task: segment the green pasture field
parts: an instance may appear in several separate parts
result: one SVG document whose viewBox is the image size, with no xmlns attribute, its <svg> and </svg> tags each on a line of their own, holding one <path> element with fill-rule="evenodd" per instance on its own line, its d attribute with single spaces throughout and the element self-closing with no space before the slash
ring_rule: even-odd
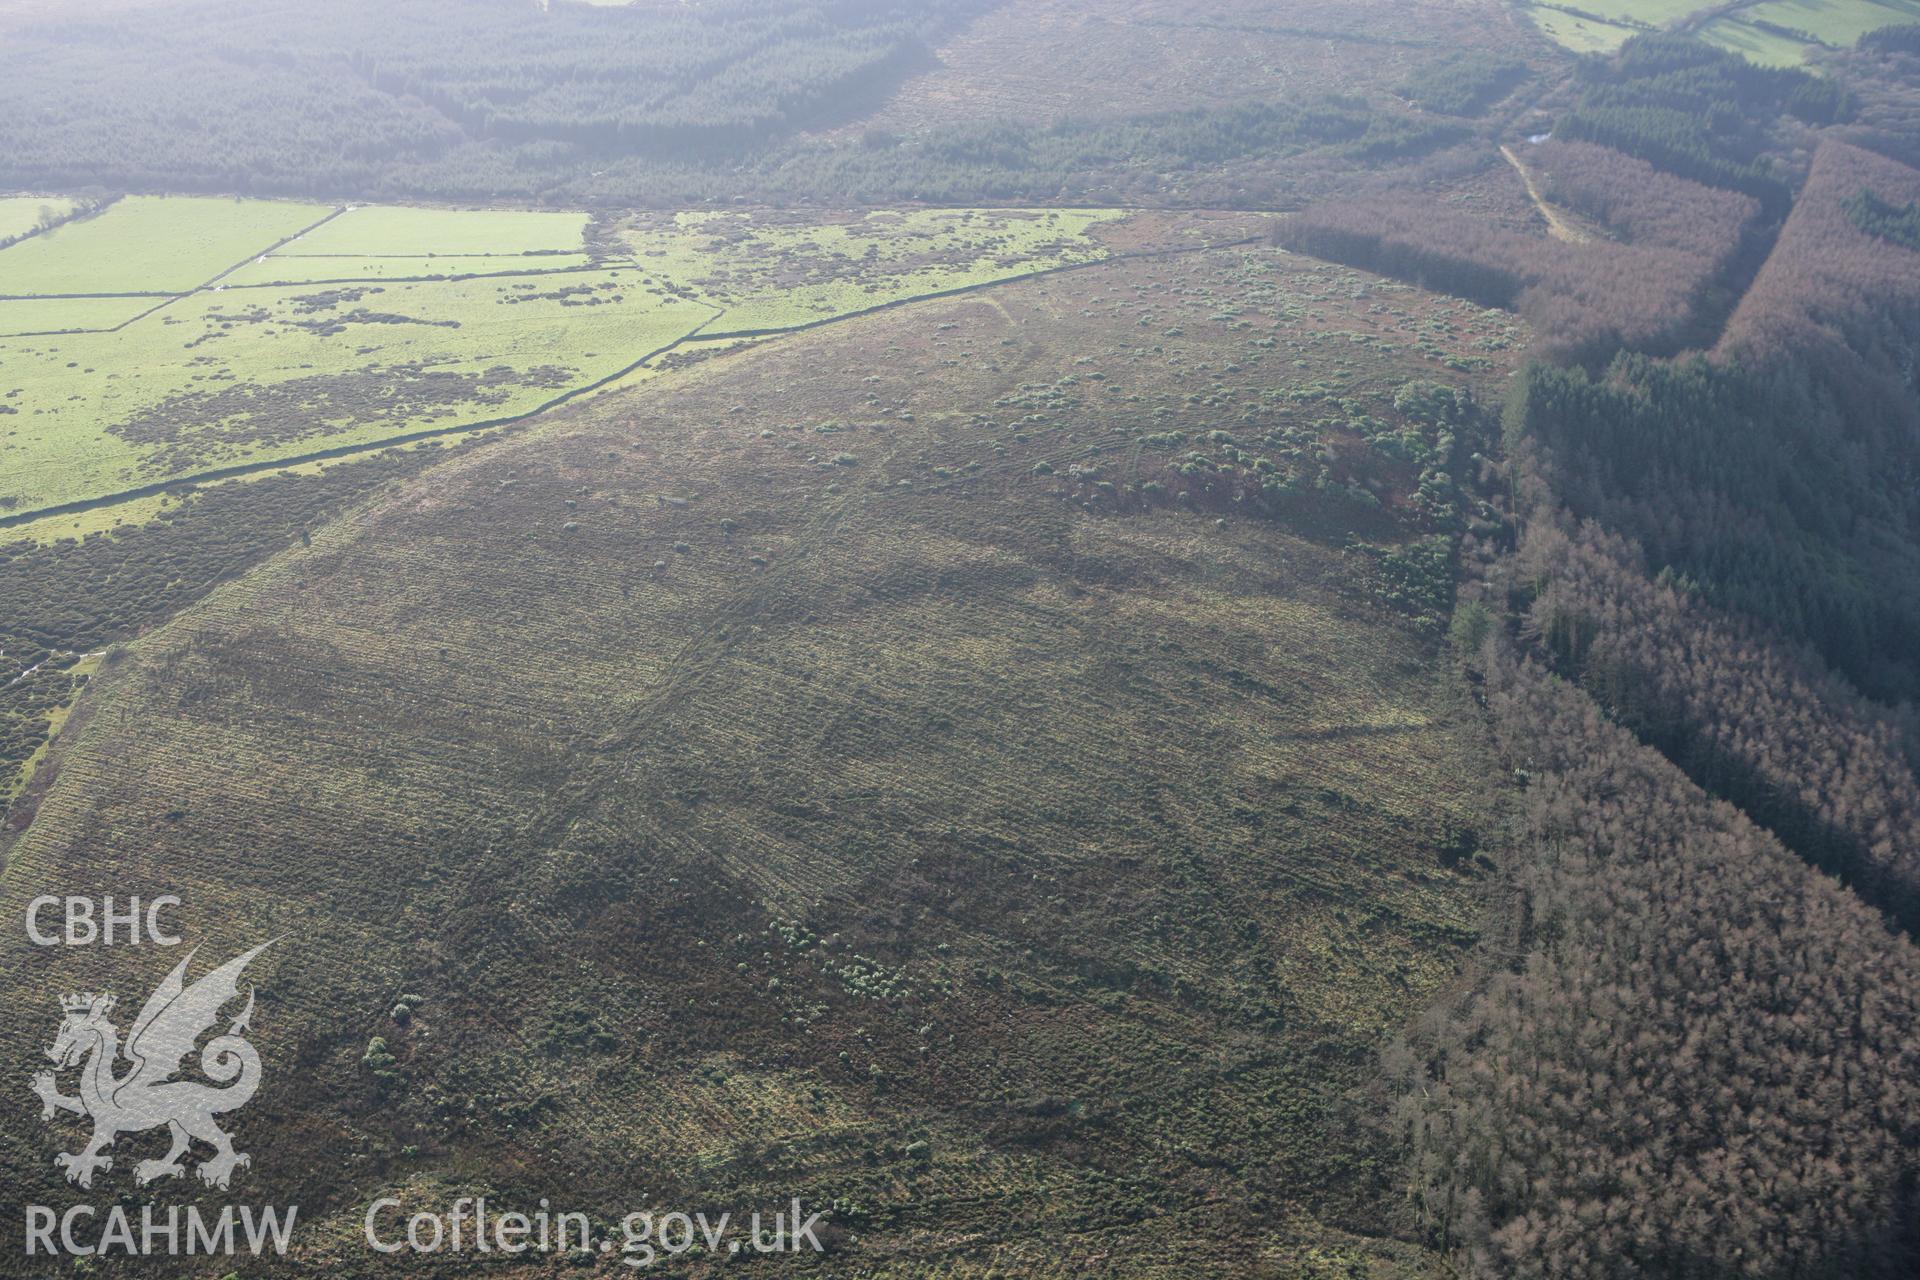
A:
<svg viewBox="0 0 1920 1280">
<path fill-rule="evenodd" d="M 715 332 L 790 328 L 905 298 L 1011 278 L 1039 269 L 1095 260 L 1107 252 L 1092 233 L 1126 215 L 1121 210 L 926 210 L 878 212 L 840 222 L 803 224 L 752 213 L 683 214 L 641 221 L 626 233 L 637 264 L 689 288 L 726 312 L 712 327 Z"/>
<path fill-rule="evenodd" d="M 1749 61 L 1762 66 L 1799 67 L 1815 47 L 1810 44 L 1730 18 L 1721 18 L 1708 23 L 1699 30 L 1698 37 L 1705 42 L 1742 55 Z"/>
<path fill-rule="evenodd" d="M 0 299 L 0 338 L 26 334 L 112 329 L 165 302 L 165 298 L 137 297 L 62 298 Z M 6 388 L 0 388 L 0 396 L 4 396 Z"/>
<path fill-rule="evenodd" d="M 180 293 L 196 288 L 328 215 L 326 207 L 285 202 L 218 198 L 138 196 L 121 199 L 98 214 L 81 218 L 0 250 L 0 297 L 88 294 Z"/>
<path fill-rule="evenodd" d="M 1549 38 L 1576 53 L 1610 53 L 1638 32 L 1665 28 L 1706 6 L 1703 0 L 1583 0 L 1560 7 L 1548 4 L 1533 4 L 1528 11 L 1536 26 Z"/>
<path fill-rule="evenodd" d="M 329 216 L 326 209 L 268 201 L 124 199 L 100 214 L 0 252 L 6 282 L 33 297 L 0 305 L 0 509 L 23 512 L 101 497 L 181 476 L 524 413 L 600 382 L 697 330 L 785 329 L 894 301 L 1095 259 L 1110 252 L 1097 233 L 1124 215 L 1116 211 L 919 210 L 814 222 L 737 213 L 657 218 L 626 230 L 631 260 L 584 253 L 585 214 L 362 207 Z M 167 251 L 167 235 L 186 237 L 178 253 Z"/>
<path fill-rule="evenodd" d="M 1578 10 L 1610 22 L 1647 28 L 1664 28 L 1710 5 L 1710 0 L 1569 0 L 1565 8 Z"/>
<path fill-rule="evenodd" d="M 221 283 L 231 287 L 324 282 L 452 279 L 468 277 L 547 273 L 587 269 L 593 262 L 586 254 L 498 255 L 467 254 L 456 256 L 378 256 L 372 257 L 273 255 L 257 259 L 224 278 Z"/>
<path fill-rule="evenodd" d="M 1760 4 L 1741 8 L 1705 23 L 1696 34 L 1704 41 L 1743 55 L 1759 65 L 1799 66 L 1817 46 L 1851 47 L 1863 33 L 1885 26 L 1920 21 L 1920 0 L 1768 0 Z M 1576 52 L 1611 52 L 1639 30 L 1665 28 L 1693 13 L 1714 7 L 1699 0 L 1582 0 L 1562 8 L 1537 3 L 1528 10 L 1538 28 L 1551 39 Z M 1805 33 L 1807 41 L 1782 32 Z M 1758 23 L 1767 23 L 1784 30 L 1769 30 Z"/>
<path fill-rule="evenodd" d="M 1750 9 L 1743 9 L 1737 16 L 1749 23 L 1764 21 L 1798 32 L 1805 32 L 1826 45 L 1851 48 L 1863 34 L 1887 26 L 1920 22 L 1920 0 L 1769 0 Z"/>
<path fill-rule="evenodd" d="M 76 202 L 65 196 L 0 196 L 0 242 L 31 232 L 40 222 L 44 211 L 52 210 L 58 217 L 75 208 Z"/>
<path fill-rule="evenodd" d="M 0 497 L 31 510 L 137 486 L 156 479 L 435 427 L 520 414 L 616 372 L 695 328 L 713 314 L 709 308 L 645 288 L 632 269 L 544 277 L 203 291 L 181 299 L 116 333 L 15 340 L 0 347 L 10 415 L 0 416 Z"/>
<path fill-rule="evenodd" d="M 1634 28 L 1596 21 L 1555 9 L 1534 5 L 1528 12 L 1537 28 L 1550 39 L 1575 53 L 1611 53 L 1637 32 Z"/>
<path fill-rule="evenodd" d="M 348 209 L 325 225 L 297 238 L 280 252 L 285 256 L 341 255 L 351 257 L 479 254 L 489 255 L 581 252 L 588 216 L 580 213 L 503 210 L 460 210 L 398 206 L 361 206 Z"/>
</svg>

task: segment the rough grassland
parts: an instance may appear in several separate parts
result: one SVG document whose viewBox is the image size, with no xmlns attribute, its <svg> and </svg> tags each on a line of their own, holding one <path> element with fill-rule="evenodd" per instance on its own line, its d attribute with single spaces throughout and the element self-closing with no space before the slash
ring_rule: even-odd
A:
<svg viewBox="0 0 1920 1280">
<path fill-rule="evenodd" d="M 1095 260 L 1107 252 L 1093 233 L 1125 216 L 1121 210 L 934 210 L 878 211 L 836 222 L 814 222 L 763 213 L 700 213 L 641 217 L 626 234 L 638 263 L 726 310 L 713 329 L 726 332 L 787 328 L 905 298 L 1004 279 L 1037 269 Z"/>
<path fill-rule="evenodd" d="M 93 216 L 82 218 L 0 250 L 0 297 L 87 294 L 177 293 L 194 289 L 233 266 L 328 215 L 326 207 L 270 201 L 185 197 L 126 197 Z"/>
<path fill-rule="evenodd" d="M 764 1209 L 792 1195 L 835 1209 L 835 1275 L 1196 1275 L 1329 1267 L 1410 1276 L 1431 1261 L 1390 1236 L 1389 1151 L 1370 1137 L 1372 1053 L 1454 976 L 1479 920 L 1480 881 L 1461 834 L 1496 830 L 1477 722 L 1405 618 L 1373 602 L 1343 534 L 1198 512 L 1106 512 L 1034 466 L 1125 455 L 1155 433 L 1312 426 L 1337 382 L 1358 414 L 1434 363 L 1422 346 L 1465 355 L 1488 333 L 1478 312 L 1262 249 L 1114 264 L 816 330 L 560 414 L 542 431 L 454 460 L 318 534 L 105 662 L 47 770 L 0 887 L 0 915 L 47 887 L 183 894 L 185 927 L 212 957 L 284 932 L 257 972 L 268 1087 L 236 1121 L 249 1202 L 303 1204 L 298 1267 L 386 1275 L 353 1239 L 369 1196 L 567 1197 L 610 1221 L 637 1203 Z M 124 956 L 40 952 L 0 939 L 0 1059 L 24 1062 L 49 1034 L 53 990 L 132 984 Z M 65 1204 L 34 1115 L 0 1110 L 0 1179 Z M 388 1014 L 402 994 L 421 997 L 404 1027 Z M 362 1063 L 374 1035 L 395 1061 Z"/>
<path fill-rule="evenodd" d="M 1580 0 L 1565 6 L 1613 22 L 1649 27 L 1665 27 L 1701 9 L 1710 7 L 1709 0 Z"/>
</svg>

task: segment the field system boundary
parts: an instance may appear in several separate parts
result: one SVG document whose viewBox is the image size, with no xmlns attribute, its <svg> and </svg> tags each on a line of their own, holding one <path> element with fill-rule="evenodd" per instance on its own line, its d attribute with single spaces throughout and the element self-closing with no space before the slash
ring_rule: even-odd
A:
<svg viewBox="0 0 1920 1280">
<path fill-rule="evenodd" d="M 0 334 L 0 338 L 51 337 L 116 333 L 182 299 L 215 288 L 220 280 L 258 259 L 272 254 L 278 249 L 346 212 L 345 207 L 335 207 L 323 217 L 277 241 L 266 249 L 249 253 L 247 257 L 227 267 L 191 289 L 170 293 L 139 291 L 97 294 L 0 295 L 0 301 L 104 300 L 122 298 L 158 298 L 156 304 L 110 327 L 98 329 L 71 329 L 8 334 Z"/>
<path fill-rule="evenodd" d="M 609 265 L 489 272 L 465 272 L 431 276 L 353 277 L 229 284 L 220 287 L 221 291 L 300 289 L 322 286 L 364 284 L 374 285 L 460 283 L 478 279 L 508 279 L 576 274 L 599 274 L 611 270 L 642 270 L 638 264 L 623 258 Z M 157 304 L 110 327 L 66 329 L 0 333 L 0 339 L 68 336 L 115 333 L 173 303 L 207 290 L 207 285 L 179 294 L 128 293 L 114 294 L 5 296 L 0 301 L 107 300 L 121 298 L 158 298 Z"/>
<path fill-rule="evenodd" d="M 724 312 L 715 308 L 715 314 L 685 334 L 610 373 L 520 413 L 467 423 L 422 429 L 372 441 L 341 445 L 301 454 L 207 470 L 97 497 L 0 516 L 0 528 L 12 527 L 42 519 L 88 511 L 211 482 L 299 466 L 460 433 L 492 430 L 517 424 L 614 383 L 693 338 Z"/>
<path fill-rule="evenodd" d="M 335 459 L 462 433 L 488 431 L 515 425 L 607 387 L 687 343 L 771 337 L 801 332 L 910 305 L 964 295 L 1026 280 L 1127 261 L 1241 248 L 1268 242 L 1268 237 L 1259 234 L 1228 241 L 1112 253 L 1100 258 L 1039 269 L 1017 275 L 895 299 L 869 307 L 787 327 L 714 333 L 703 332 L 727 313 L 724 307 L 702 302 L 715 313 L 671 342 L 650 351 L 617 370 L 520 413 L 461 424 L 423 429 L 369 441 L 345 444 L 299 454 L 205 470 L 99 496 L 0 515 L 0 529 L 20 526 L 44 519 L 81 513 L 213 482 Z"/>
<path fill-rule="evenodd" d="M 0 249 L 10 248 L 76 222 L 97 216 L 123 197 L 113 196 L 91 206 L 80 204 L 69 210 L 65 215 L 46 225 L 34 227 L 20 234 L 7 238 L 0 238 Z M 35 199 L 40 198 L 65 199 L 72 197 L 48 196 L 40 192 L 20 192 L 12 194 L 17 198 Z"/>
<path fill-rule="evenodd" d="M 1567 0 L 1526 0 L 1525 9 L 1543 10 L 1561 14 L 1619 33 L 1625 38 L 1662 31 L 1677 35 L 1698 37 L 1700 32 L 1712 24 L 1723 21 L 1738 25 L 1747 25 L 1741 15 L 1764 4 L 1768 0 L 1722 0 L 1718 3 L 1703 3 L 1681 16 L 1663 24 L 1623 15 L 1608 17 L 1595 13 Z M 1833 49 L 1838 47 L 1808 32 L 1796 32 L 1790 38 L 1813 49 Z"/>
<path fill-rule="evenodd" d="M 273 255 L 282 260 L 312 260 L 341 259 L 352 260 L 474 258 L 489 259 L 576 256 L 586 251 L 580 250 L 541 249 L 516 252 L 483 252 L 373 253 L 285 253 Z"/>
<path fill-rule="evenodd" d="M 29 294 L 0 294 L 0 301 L 31 302 L 48 301 L 103 300 L 127 298 L 154 298 L 172 300 L 197 292 L 207 286 L 203 284 L 188 290 L 172 292 L 155 290 L 141 291 Z"/>
<path fill-rule="evenodd" d="M 471 271 L 425 276 L 347 277 L 292 281 L 270 281 L 224 285 L 225 290 L 254 290 L 304 288 L 321 285 L 366 284 L 377 285 L 419 283 L 452 283 L 480 279 L 498 279 L 576 274 L 597 274 L 612 270 L 640 270 L 640 266 L 629 259 L 608 259 L 611 264 L 498 271 Z"/>
</svg>

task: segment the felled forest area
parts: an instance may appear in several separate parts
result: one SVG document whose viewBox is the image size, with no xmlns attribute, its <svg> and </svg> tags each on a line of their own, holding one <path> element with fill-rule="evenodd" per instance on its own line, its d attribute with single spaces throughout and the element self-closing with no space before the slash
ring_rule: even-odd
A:
<svg viewBox="0 0 1920 1280">
<path fill-rule="evenodd" d="M 82 537 L 46 542 L 0 535 L 0 696 L 0 800 L 11 800 L 28 781 L 29 767 L 47 742 L 49 714 L 61 714 L 90 663 L 109 646 L 140 634 L 279 549 L 311 537 L 309 531 L 387 482 L 417 473 L 429 462 L 457 451 L 430 440 L 418 448 L 344 461 L 309 476 L 286 471 L 244 482 L 170 494 L 157 518 L 122 528 L 92 530 Z"/>
</svg>

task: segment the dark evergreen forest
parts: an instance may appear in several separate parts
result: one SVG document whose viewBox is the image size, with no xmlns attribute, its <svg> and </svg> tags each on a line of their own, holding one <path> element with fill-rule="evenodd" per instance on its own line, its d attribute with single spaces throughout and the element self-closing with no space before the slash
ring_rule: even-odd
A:
<svg viewBox="0 0 1920 1280">
<path fill-rule="evenodd" d="M 799 5 L 769 6 L 734 0 L 691 7 L 538 6 L 518 0 L 331 0 L 326 4 L 208 2 L 63 22 L 16 34 L 0 50 L 0 183 L 328 193 L 429 189 L 534 194 L 608 156 L 731 158 L 787 131 L 870 105 L 905 73 L 928 59 L 928 41 L 987 6 L 987 0 L 815 0 Z"/>
<path fill-rule="evenodd" d="M 558 5 L 543 9 L 522 0 L 332 0 L 326 4 L 198 2 L 32 28 L 0 45 L 0 187 L 268 194 L 344 198 L 496 199 L 677 207 L 710 202 L 1053 201 L 1074 190 L 1142 197 L 1163 192 L 1169 172 L 1195 176 L 1248 157 L 1279 158 L 1320 147 L 1345 170 L 1421 155 L 1467 136 L 1463 123 L 1328 95 L 1048 124 L 994 119 L 945 126 L 908 140 L 877 131 L 831 140 L 797 134 L 858 119 L 910 74 L 933 64 L 931 45 L 996 0 L 811 0 L 786 6 L 727 0 L 695 7 Z M 1475 67 L 1427 80 L 1436 111 L 1460 109 L 1513 82 L 1513 64 Z M 1224 201 L 1272 202 L 1271 192 L 1237 192 Z"/>
</svg>

